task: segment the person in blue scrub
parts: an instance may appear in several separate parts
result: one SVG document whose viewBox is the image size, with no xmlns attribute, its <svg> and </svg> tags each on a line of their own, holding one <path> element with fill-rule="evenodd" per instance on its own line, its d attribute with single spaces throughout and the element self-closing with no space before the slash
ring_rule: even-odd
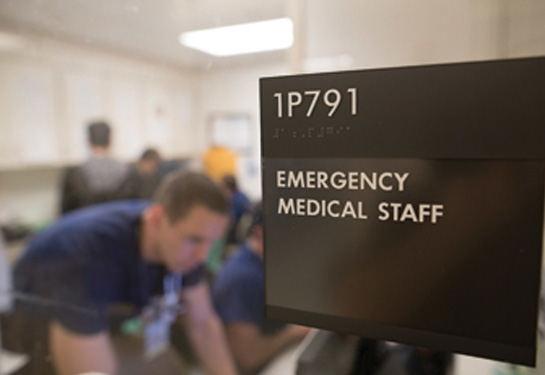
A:
<svg viewBox="0 0 545 375">
<path fill-rule="evenodd" d="M 239 224 L 244 214 L 250 210 L 251 204 L 250 200 L 246 194 L 240 190 L 236 178 L 232 175 L 227 174 L 221 179 L 221 185 L 229 199 L 230 205 L 230 221 L 229 228 L 226 240 L 227 244 L 234 244 L 238 245 L 245 238 L 239 238 Z"/>
<path fill-rule="evenodd" d="M 215 307 L 226 328 L 226 335 L 235 360 L 242 373 L 247 374 L 255 373 L 286 348 L 303 339 L 308 332 L 310 328 L 271 321 L 264 317 L 264 276 L 263 253 L 263 230 L 261 205 L 259 204 L 252 208 L 252 222 L 248 239 L 237 251 L 226 260 L 221 270 L 213 281 L 212 295 Z"/>
<path fill-rule="evenodd" d="M 177 172 L 168 176 L 160 186 L 153 201 L 123 201 L 103 204 L 78 210 L 64 216 L 51 227 L 34 238 L 14 268 L 14 284 L 17 300 L 16 312 L 25 317 L 29 325 L 18 336 L 33 336 L 32 322 L 46 320 L 47 346 L 57 375 L 70 375 L 94 371 L 114 375 L 118 368 L 108 329 L 109 309 L 117 303 L 130 304 L 136 313 L 145 311 L 151 320 L 149 331 L 155 334 L 171 322 L 178 312 L 185 311 L 182 317 L 191 342 L 207 374 L 236 374 L 236 369 L 228 349 L 221 323 L 212 307 L 202 265 L 212 244 L 224 234 L 228 221 L 228 201 L 218 186 L 203 174 Z M 44 368 L 37 368 L 34 373 L 45 374 Z"/>
</svg>

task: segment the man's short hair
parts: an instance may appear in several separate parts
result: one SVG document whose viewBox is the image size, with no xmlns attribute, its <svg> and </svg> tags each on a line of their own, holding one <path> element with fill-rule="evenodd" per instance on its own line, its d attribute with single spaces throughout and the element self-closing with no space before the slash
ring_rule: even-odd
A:
<svg viewBox="0 0 545 375">
<path fill-rule="evenodd" d="M 222 184 L 232 193 L 236 192 L 238 189 L 238 185 L 235 177 L 231 174 L 227 174 L 222 177 Z"/>
<path fill-rule="evenodd" d="M 229 210 L 229 205 L 227 197 L 223 194 L 219 186 L 204 174 L 195 172 L 185 172 L 178 171 L 169 173 L 163 181 L 154 196 L 154 202 L 161 205 L 164 209 L 171 223 L 173 223 L 185 217 L 194 206 L 203 206 L 214 212 L 227 215 Z"/>
<path fill-rule="evenodd" d="M 161 158 L 159 153 L 156 149 L 152 148 L 148 148 L 144 150 L 140 158 L 140 160 L 145 160 L 160 161 Z"/>
<path fill-rule="evenodd" d="M 109 146 L 110 142 L 110 132 L 111 134 L 110 126 L 106 122 L 102 121 L 96 121 L 98 122 L 93 122 L 88 125 L 88 137 L 89 141 L 92 146 L 100 146 L 105 147 Z"/>
</svg>

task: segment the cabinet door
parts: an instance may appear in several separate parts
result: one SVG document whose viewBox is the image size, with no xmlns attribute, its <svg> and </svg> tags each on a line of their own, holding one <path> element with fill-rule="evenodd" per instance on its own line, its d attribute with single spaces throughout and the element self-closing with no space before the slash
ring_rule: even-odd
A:
<svg viewBox="0 0 545 375">
<path fill-rule="evenodd" d="M 143 117 L 144 111 L 142 107 L 142 91 L 139 85 L 129 80 L 122 80 L 120 79 L 111 81 L 112 121 L 112 127 L 114 128 L 113 139 L 113 151 L 116 156 L 128 161 L 136 161 L 146 146 L 143 134 Z"/>
<path fill-rule="evenodd" d="M 170 142 L 172 138 L 172 107 L 169 93 L 165 86 L 157 82 L 149 82 L 145 91 L 146 95 L 144 107 L 145 109 L 145 122 L 144 126 L 146 139 L 150 146 L 159 148 L 163 154 L 170 155 L 171 151 Z"/>
<path fill-rule="evenodd" d="M 2 116 L 0 120 L 0 165 L 9 168 L 33 165 L 40 165 L 57 164 L 60 159 L 58 132 L 58 113 L 54 96 L 56 79 L 54 70 L 31 65 L 23 65 L 3 62 L 0 66 L 0 112 Z"/>
<path fill-rule="evenodd" d="M 89 156 L 89 149 L 86 138 L 86 132 L 87 126 L 90 121 L 99 119 L 104 120 L 108 120 L 105 110 L 106 106 L 104 98 L 106 91 L 104 81 L 97 76 L 74 72 L 65 75 L 65 99 L 66 119 L 64 126 L 66 135 L 63 139 L 63 145 L 67 152 L 64 162 L 81 162 Z"/>
</svg>

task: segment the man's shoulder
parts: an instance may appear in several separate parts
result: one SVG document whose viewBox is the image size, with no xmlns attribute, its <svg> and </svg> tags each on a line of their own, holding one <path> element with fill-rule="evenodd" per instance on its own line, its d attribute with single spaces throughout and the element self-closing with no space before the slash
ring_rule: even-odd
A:
<svg viewBox="0 0 545 375">
<path fill-rule="evenodd" d="M 151 203 L 147 201 L 135 200 L 128 200 L 126 201 L 116 201 L 98 204 L 82 208 L 69 213 L 58 220 L 54 225 L 60 227 L 76 227 L 81 226 L 85 229 L 102 222 L 106 222 L 112 224 L 116 222 L 124 223 L 127 222 L 132 222 L 138 219 L 145 210 Z"/>
<path fill-rule="evenodd" d="M 144 210 L 152 203 L 146 200 L 118 200 L 109 202 L 98 204 L 84 208 L 66 216 L 66 218 L 84 220 L 95 220 L 101 218 L 106 218 L 110 215 L 115 215 L 111 218 L 122 220 L 130 220 L 141 215 Z"/>
<path fill-rule="evenodd" d="M 128 236 L 134 236 L 136 226 L 142 213 L 150 204 L 146 201 L 119 201 L 92 206 L 80 209 L 63 216 L 50 227 L 43 232 L 35 236 L 29 247 L 29 251 L 35 251 L 40 248 L 47 247 L 49 253 L 62 252 L 65 247 L 79 248 L 78 244 L 84 244 L 84 247 L 110 240 L 117 242 L 122 241 Z"/>
<path fill-rule="evenodd" d="M 124 234 L 128 235 L 132 235 L 138 226 L 141 217 L 143 213 L 150 204 L 148 201 L 132 200 L 127 201 L 119 201 L 104 203 L 80 210 L 65 219 L 65 225 L 75 230 L 92 233 L 99 236 L 103 234 L 109 236 L 118 236 L 122 240 Z"/>
<path fill-rule="evenodd" d="M 239 190 L 238 190 L 234 193 L 233 198 L 233 199 L 240 203 L 249 204 L 250 202 L 250 200 L 248 196 L 243 192 Z"/>
<path fill-rule="evenodd" d="M 241 247 L 237 252 L 230 256 L 225 262 L 218 276 L 219 282 L 228 283 L 246 283 L 250 280 L 259 280 L 263 278 L 263 263 L 246 247 Z"/>
</svg>

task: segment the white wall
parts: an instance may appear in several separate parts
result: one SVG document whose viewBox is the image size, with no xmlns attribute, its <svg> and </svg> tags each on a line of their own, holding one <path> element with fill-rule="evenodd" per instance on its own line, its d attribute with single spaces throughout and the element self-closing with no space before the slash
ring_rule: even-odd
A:
<svg viewBox="0 0 545 375">
<path fill-rule="evenodd" d="M 541 56 L 545 56 L 545 1 L 539 1 L 527 0 L 509 1 L 505 0 L 502 2 L 505 14 L 504 19 L 504 33 L 506 41 L 504 42 L 505 48 L 509 57 L 518 57 L 536 55 Z"/>
<path fill-rule="evenodd" d="M 193 122 L 194 93 L 196 82 L 193 74 L 165 64 L 128 56 L 73 43 L 62 42 L 36 36 L 25 36 L 25 48 L 8 51 L 0 51 L 0 109 L 4 116 L 0 120 L 0 132 L 13 144 L 9 152 L 0 148 L 0 167 L 15 168 L 38 164 L 62 165 L 82 161 L 86 155 L 85 133 L 87 122 L 102 117 L 110 122 L 114 131 L 112 152 L 115 156 L 133 161 L 146 146 L 158 146 L 166 156 L 183 156 L 192 154 L 194 141 L 187 136 L 192 134 L 190 127 Z M 34 150 L 28 146 L 41 146 L 36 136 L 48 137 L 53 146 L 39 158 L 32 158 Z M 26 133 L 18 134 L 17 128 L 28 129 Z M 34 133 L 32 137 L 20 137 Z M 180 135 L 186 135 L 179 142 Z"/>
<path fill-rule="evenodd" d="M 343 55 L 352 57 L 354 67 L 366 68 L 493 59 L 544 53 L 544 2 L 534 1 L 483 0 L 479 1 L 467 0 L 452 1 L 446 0 L 417 0 L 405 2 L 397 0 L 376 0 L 364 1 L 342 0 L 332 2 L 325 0 L 307 1 L 306 56 L 312 58 Z"/>
<path fill-rule="evenodd" d="M 17 219 L 35 226 L 54 219 L 57 215 L 59 178 L 63 166 L 80 162 L 88 155 L 85 133 L 88 120 L 105 118 L 113 127 L 113 155 L 124 161 L 135 161 L 145 147 L 154 146 L 167 158 L 192 157 L 196 153 L 194 137 L 195 111 L 199 101 L 195 94 L 199 75 L 170 65 L 87 46 L 35 36 L 25 35 L 25 48 L 0 52 L 0 125 L 0 221 Z"/>
</svg>

